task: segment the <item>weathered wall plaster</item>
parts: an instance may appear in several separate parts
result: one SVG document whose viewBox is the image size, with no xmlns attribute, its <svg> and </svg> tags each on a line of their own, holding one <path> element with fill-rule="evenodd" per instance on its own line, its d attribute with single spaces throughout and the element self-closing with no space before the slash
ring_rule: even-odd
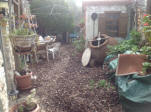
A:
<svg viewBox="0 0 151 112">
<path fill-rule="evenodd" d="M 121 11 L 122 13 L 126 13 L 127 11 L 127 7 L 124 5 L 111 5 L 113 6 L 110 5 L 108 6 L 90 6 L 86 8 L 86 40 L 92 40 L 93 38 L 93 20 L 91 18 L 92 13 L 94 13 L 94 12 L 98 14 L 103 13 L 106 11 Z M 95 22 L 95 32 L 94 36 L 97 36 L 98 34 L 98 18 Z"/>
</svg>

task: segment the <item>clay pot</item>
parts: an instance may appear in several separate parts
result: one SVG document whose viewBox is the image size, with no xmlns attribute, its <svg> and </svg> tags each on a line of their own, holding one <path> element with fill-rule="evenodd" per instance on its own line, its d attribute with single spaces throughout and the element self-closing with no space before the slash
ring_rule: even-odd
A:
<svg viewBox="0 0 151 112">
<path fill-rule="evenodd" d="M 94 62 L 93 63 L 103 64 L 104 60 L 107 55 L 108 47 L 107 48 L 108 45 L 113 46 L 117 44 L 117 41 L 112 37 L 110 37 L 104 34 L 100 35 L 107 39 L 103 40 L 102 41 L 100 44 L 101 45 L 94 45 L 99 42 L 94 42 L 97 40 L 91 41 L 89 43 L 89 47 L 91 50 L 91 55 L 92 53 L 91 58 L 91 60 L 92 58 Z"/>
<path fill-rule="evenodd" d="M 19 76 L 15 75 L 15 79 L 17 84 L 17 88 L 20 90 L 26 90 L 31 88 L 32 86 L 32 81 L 31 77 L 32 73 L 28 73 L 28 74 L 21 76 Z"/>
<path fill-rule="evenodd" d="M 9 111 L 10 112 L 16 112 L 16 111 L 18 107 L 18 106 L 26 104 L 24 102 L 20 104 L 18 104 L 12 107 Z M 40 108 L 38 104 L 37 103 L 37 107 L 33 110 L 29 112 L 40 112 Z"/>
</svg>

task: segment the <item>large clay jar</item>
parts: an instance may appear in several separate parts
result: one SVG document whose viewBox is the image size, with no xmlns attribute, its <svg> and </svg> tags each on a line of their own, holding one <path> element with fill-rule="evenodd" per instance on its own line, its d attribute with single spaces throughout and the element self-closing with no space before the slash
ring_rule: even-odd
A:
<svg viewBox="0 0 151 112">
<path fill-rule="evenodd" d="M 26 90 L 31 88 L 32 86 L 32 82 L 31 75 L 33 74 L 30 73 L 25 74 L 27 75 L 19 76 L 15 75 L 16 85 L 17 85 L 17 89 L 22 90 Z"/>
<path fill-rule="evenodd" d="M 99 45 L 95 45 L 94 42 L 95 44 L 95 40 L 90 42 L 89 41 L 89 46 L 91 50 L 91 60 L 95 62 L 96 63 L 103 64 L 104 60 L 107 55 L 108 47 L 107 48 L 108 45 L 113 46 L 117 44 L 118 43 L 117 40 L 112 37 L 110 37 L 104 34 L 100 35 L 103 36 L 105 38 L 107 38 Z"/>
</svg>

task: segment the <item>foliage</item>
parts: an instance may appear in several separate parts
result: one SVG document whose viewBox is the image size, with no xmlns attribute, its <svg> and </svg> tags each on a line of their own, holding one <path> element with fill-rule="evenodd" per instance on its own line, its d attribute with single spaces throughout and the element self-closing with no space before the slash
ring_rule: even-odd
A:
<svg viewBox="0 0 151 112">
<path fill-rule="evenodd" d="M 24 105 L 20 105 L 18 108 L 18 112 L 24 112 Z"/>
<path fill-rule="evenodd" d="M 27 100 L 24 100 L 26 101 L 22 104 L 18 106 L 17 112 L 27 112 L 28 111 L 29 112 L 30 111 L 33 109 L 36 109 L 33 107 L 36 107 L 36 103 L 34 103 L 32 97 L 33 99 L 36 93 L 35 94 L 35 90 L 32 90 L 32 92 L 28 97 L 27 95 Z M 29 111 L 28 110 L 26 109 L 29 109 Z"/>
<path fill-rule="evenodd" d="M 12 35 L 31 35 L 35 33 L 33 31 L 28 29 L 29 28 L 21 28 L 14 30 L 12 33 Z"/>
<path fill-rule="evenodd" d="M 131 35 L 131 39 L 122 41 L 121 43 L 113 47 L 114 46 L 108 46 L 109 49 L 108 54 L 109 55 L 117 55 L 123 53 L 128 50 L 130 50 L 134 52 L 137 52 L 139 49 L 139 45 L 141 41 L 141 33 L 136 31 L 137 30 L 132 30 L 130 34 Z"/>
<path fill-rule="evenodd" d="M 40 34 L 41 33 L 49 34 L 56 33 L 71 32 L 73 29 L 73 15 L 71 11 L 70 13 L 70 9 L 66 2 L 63 0 L 32 0 L 31 3 L 31 10 L 32 14 L 36 15 L 38 24 L 39 26 L 38 30 Z"/>
<path fill-rule="evenodd" d="M 98 87 L 106 87 L 106 83 L 107 84 L 106 80 L 100 80 L 98 83 Z"/>
<path fill-rule="evenodd" d="M 77 39 L 73 41 L 73 45 L 78 52 L 82 52 L 85 48 L 85 41 L 83 37 L 79 38 L 81 39 L 77 38 Z"/>
<path fill-rule="evenodd" d="M 149 62 L 145 62 L 141 65 L 143 65 L 143 70 L 142 70 L 144 74 L 147 73 L 148 69 L 150 69 L 151 67 L 151 63 Z"/>
<path fill-rule="evenodd" d="M 140 49 L 140 53 L 143 54 L 147 55 L 151 55 L 151 47 L 149 46 L 144 46 Z"/>
<path fill-rule="evenodd" d="M 131 40 L 134 45 L 139 45 L 141 41 L 141 33 L 137 31 L 134 29 L 133 29 L 130 34 L 130 37 L 133 39 Z"/>
<path fill-rule="evenodd" d="M 95 80 L 90 80 L 89 84 L 90 88 L 90 89 L 94 89 L 95 87 L 98 88 L 112 89 L 116 89 L 115 88 L 114 86 L 111 86 L 110 82 L 105 81 L 107 80 L 101 79 L 103 80 L 99 80 L 98 82 L 93 81 Z"/>
<path fill-rule="evenodd" d="M 8 19 L 9 18 L 4 17 L 3 14 L 0 14 L 0 26 L 5 27 L 7 23 Z"/>
<path fill-rule="evenodd" d="M 5 27 L 7 23 L 8 19 L 4 18 L 0 20 L 0 26 Z"/>
<path fill-rule="evenodd" d="M 18 57 L 19 65 L 17 69 L 17 70 L 20 74 L 21 75 L 26 75 L 27 63 L 26 65 L 25 60 L 20 57 Z"/>
<path fill-rule="evenodd" d="M 116 55 L 121 54 L 128 50 L 134 50 L 135 53 L 138 49 L 138 46 L 133 44 L 133 42 L 130 38 L 130 40 L 125 40 L 119 44 L 113 47 L 114 46 L 108 46 L 109 49 L 108 54 L 109 55 Z"/>
<path fill-rule="evenodd" d="M 89 85 L 91 89 L 93 89 L 95 85 L 95 81 L 94 80 L 90 80 Z"/>
<path fill-rule="evenodd" d="M 143 25 L 143 31 L 146 39 L 151 45 L 151 15 L 149 15 L 145 14 L 143 19 L 143 23 L 144 27 Z"/>
</svg>

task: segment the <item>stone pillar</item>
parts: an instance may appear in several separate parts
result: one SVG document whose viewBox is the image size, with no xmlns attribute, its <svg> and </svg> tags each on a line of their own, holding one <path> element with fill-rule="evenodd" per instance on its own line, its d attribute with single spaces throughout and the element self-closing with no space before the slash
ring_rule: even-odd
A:
<svg viewBox="0 0 151 112">
<path fill-rule="evenodd" d="M 3 48 L 4 59 L 5 65 L 4 63 L 6 76 L 7 82 L 8 92 L 10 92 L 14 87 L 15 89 L 14 80 L 14 74 L 15 66 L 13 53 L 10 38 L 9 40 L 9 36 L 3 35 L 2 38 L 3 42 L 2 40 L 3 44 L 2 42 Z"/>
<path fill-rule="evenodd" d="M 2 46 L 2 50 L 0 51 L 2 51 L 4 64 L 2 65 L 4 65 L 3 69 L 0 68 L 1 72 L 0 70 L 0 112 L 8 112 L 10 101 L 9 103 L 9 98 L 8 94 L 11 90 L 15 88 L 14 79 L 14 72 L 15 68 L 14 57 L 13 55 L 11 42 L 9 36 L 9 31 L 8 24 L 5 29 L 4 26 L 1 34 L 1 27 L 0 30 L 0 35 L 1 43 L 0 45 Z"/>
<path fill-rule="evenodd" d="M 0 112 L 8 112 L 9 104 L 8 96 L 7 92 L 8 94 L 7 89 L 6 78 L 4 70 L 4 67 L 2 66 L 4 61 L 3 60 L 3 56 L 1 51 L 2 49 L 2 40 L 1 36 L 2 38 L 1 33 L 1 28 L 0 31 L 0 47 L 1 45 L 0 54 Z"/>
<path fill-rule="evenodd" d="M 0 112 L 8 112 L 9 107 L 9 103 L 7 91 L 6 79 L 5 76 L 4 67 L 0 66 Z M 0 52 L 0 61 L 4 60 L 2 58 L 1 50 Z"/>
</svg>

